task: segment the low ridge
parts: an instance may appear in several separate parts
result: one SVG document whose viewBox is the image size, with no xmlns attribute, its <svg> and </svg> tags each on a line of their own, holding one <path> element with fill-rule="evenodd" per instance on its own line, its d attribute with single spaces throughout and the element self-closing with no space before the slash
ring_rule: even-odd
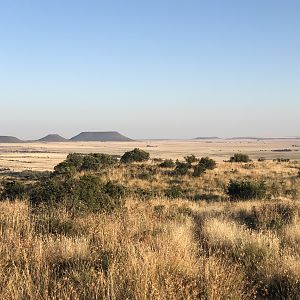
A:
<svg viewBox="0 0 300 300">
<path fill-rule="evenodd" d="M 207 136 L 209 137 L 199 137 L 193 138 L 196 140 L 210 140 L 221 139 L 218 137 L 211 137 Z"/>
<path fill-rule="evenodd" d="M 61 136 L 57 134 L 50 134 L 36 141 L 43 142 L 64 142 L 68 141 L 68 140 Z"/>
<path fill-rule="evenodd" d="M 23 141 L 15 137 L 11 136 L 0 136 L 0 143 L 22 143 Z"/>
<path fill-rule="evenodd" d="M 108 131 L 106 132 L 83 132 L 75 136 L 70 139 L 72 141 L 131 141 L 133 140 L 123 135 L 118 132 L 114 131 Z"/>
</svg>

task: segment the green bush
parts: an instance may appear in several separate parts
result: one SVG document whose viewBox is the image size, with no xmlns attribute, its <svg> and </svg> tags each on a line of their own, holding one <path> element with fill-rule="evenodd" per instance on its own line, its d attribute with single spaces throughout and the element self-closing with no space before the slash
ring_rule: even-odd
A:
<svg viewBox="0 0 300 300">
<path fill-rule="evenodd" d="M 121 158 L 121 162 L 124 163 L 141 162 L 149 160 L 150 156 L 151 155 L 147 152 L 143 150 L 136 148 L 134 150 L 126 152 L 124 154 Z"/>
<path fill-rule="evenodd" d="M 241 200 L 256 199 L 260 199 L 266 197 L 267 188 L 266 187 L 265 182 L 261 181 L 236 180 L 231 180 L 227 188 L 226 192 L 228 196 L 229 196 L 231 200 Z"/>
<path fill-rule="evenodd" d="M 2 193 L 0 195 L 2 200 L 11 200 L 24 199 L 27 195 L 27 190 L 26 186 L 22 183 L 18 181 L 7 181 L 9 182 L 5 182 L 4 185 Z"/>
<path fill-rule="evenodd" d="M 38 205 L 42 203 L 46 203 L 51 205 L 57 203 L 63 202 L 68 199 L 72 199 L 77 182 L 77 180 L 70 178 L 65 180 L 61 180 L 58 178 L 54 177 L 49 179 L 38 182 L 35 186 L 32 187 L 29 193 L 29 197 L 30 201 L 33 205 Z"/>
<path fill-rule="evenodd" d="M 187 163 L 191 165 L 192 164 L 197 162 L 198 160 L 195 155 L 191 154 L 193 155 L 189 155 L 185 157 L 184 158 L 186 162 Z"/>
<path fill-rule="evenodd" d="M 183 162 L 179 162 L 177 159 L 176 163 L 176 167 L 174 173 L 175 175 L 179 175 L 183 176 L 187 174 L 188 174 L 189 170 L 189 169 L 191 166 L 190 164 Z"/>
<path fill-rule="evenodd" d="M 175 198 L 183 198 L 185 194 L 185 191 L 181 188 L 182 187 L 178 185 L 174 185 L 172 186 L 168 189 L 165 191 L 165 195 L 166 197 L 174 199 Z"/>
<path fill-rule="evenodd" d="M 53 175 L 56 176 L 62 175 L 63 176 L 72 176 L 76 173 L 77 169 L 74 165 L 67 160 L 65 161 L 64 161 L 55 166 L 54 169 Z"/>
<path fill-rule="evenodd" d="M 215 168 L 216 166 L 216 162 L 208 157 L 203 157 L 205 158 L 201 158 L 198 163 L 194 168 L 193 176 L 198 177 L 205 173 L 206 170 L 211 170 Z"/>
<path fill-rule="evenodd" d="M 251 161 L 248 155 L 240 153 L 235 153 L 237 154 L 233 154 L 235 155 L 231 157 L 229 161 L 232 162 L 249 162 Z"/>
<path fill-rule="evenodd" d="M 78 211 L 84 211 L 86 210 L 94 212 L 110 212 L 115 209 L 120 207 L 124 204 L 122 200 L 125 195 L 125 188 L 121 185 L 110 182 L 104 184 L 101 182 L 99 177 L 91 175 L 85 175 L 77 179 L 71 178 L 62 180 L 56 177 L 41 182 L 32 188 L 30 195 L 30 200 L 33 205 L 38 205 L 42 203 L 49 205 L 64 205 L 66 209 L 73 212 Z"/>
<path fill-rule="evenodd" d="M 160 162 L 159 167 L 164 168 L 174 168 L 175 166 L 175 164 L 173 160 L 171 159 L 168 159 L 164 160 L 161 164 Z"/>
</svg>

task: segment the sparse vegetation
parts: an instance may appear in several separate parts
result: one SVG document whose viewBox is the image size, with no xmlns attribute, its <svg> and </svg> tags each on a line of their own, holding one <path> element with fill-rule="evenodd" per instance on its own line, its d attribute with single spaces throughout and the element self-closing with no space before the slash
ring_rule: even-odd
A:
<svg viewBox="0 0 300 300">
<path fill-rule="evenodd" d="M 281 163 L 270 161 L 233 164 L 218 163 L 207 157 L 195 160 L 190 158 L 175 163 L 171 160 L 149 160 L 148 155 L 135 149 L 133 154 L 128 154 L 119 163 L 115 156 L 103 154 L 71 154 L 50 173 L 22 176 L 22 173 L 6 174 L 1 183 L 0 222 L 1 264 L 3 268 L 0 281 L 0 299 L 7 299 L 228 299 L 297 299 L 300 292 L 300 246 L 300 206 L 298 193 L 300 186 L 299 173 L 299 163 L 291 162 Z"/>
<path fill-rule="evenodd" d="M 193 176 L 198 177 L 204 174 L 206 170 L 213 170 L 216 166 L 216 162 L 208 157 L 203 157 L 205 158 L 201 158 L 198 163 L 194 168 Z"/>
<path fill-rule="evenodd" d="M 150 156 L 151 155 L 147 152 L 143 150 L 136 148 L 134 150 L 126 152 L 125 153 L 121 158 L 121 162 L 124 163 L 141 162 L 143 162 L 149 160 Z"/>
<path fill-rule="evenodd" d="M 247 154 L 237 153 L 235 154 L 233 154 L 235 155 L 231 157 L 229 161 L 232 162 L 242 162 L 246 163 L 251 161 L 248 155 Z"/>
<path fill-rule="evenodd" d="M 231 180 L 227 188 L 227 193 L 231 200 L 242 200 L 257 199 L 261 199 L 265 197 L 267 192 L 267 188 L 266 187 L 265 182 L 261 181 L 239 180 Z"/>
</svg>

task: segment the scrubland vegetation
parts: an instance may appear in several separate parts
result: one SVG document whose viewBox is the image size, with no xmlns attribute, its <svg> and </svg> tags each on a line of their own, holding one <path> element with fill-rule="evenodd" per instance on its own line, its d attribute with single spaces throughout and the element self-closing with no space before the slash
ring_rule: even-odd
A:
<svg viewBox="0 0 300 300">
<path fill-rule="evenodd" d="M 300 204 L 298 194 L 300 190 L 300 163 L 284 160 L 269 161 L 262 159 L 255 161 L 245 155 L 233 155 L 227 162 L 217 163 L 208 157 L 198 158 L 192 155 L 184 157 L 181 161 L 151 159 L 146 151 L 135 149 L 120 157 L 103 154 L 71 154 L 50 173 L 29 172 L 2 178 L 0 210 L 0 299 L 242 299 L 300 299 Z"/>
</svg>

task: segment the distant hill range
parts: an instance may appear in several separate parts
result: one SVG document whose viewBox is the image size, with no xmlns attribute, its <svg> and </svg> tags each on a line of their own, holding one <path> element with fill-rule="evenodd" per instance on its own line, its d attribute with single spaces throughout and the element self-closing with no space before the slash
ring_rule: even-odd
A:
<svg viewBox="0 0 300 300">
<path fill-rule="evenodd" d="M 212 140 L 221 139 L 218 137 L 197 137 L 193 139 L 197 140 Z"/>
<path fill-rule="evenodd" d="M 194 140 L 263 140 L 261 141 L 266 140 L 300 140 L 300 137 L 232 137 L 228 138 L 210 137 L 198 137 L 193 139 Z"/>
<path fill-rule="evenodd" d="M 297 139 L 296 140 L 300 139 L 300 137 L 234 137 L 230 138 L 227 138 L 227 140 L 293 140 Z"/>
<path fill-rule="evenodd" d="M 68 141 L 68 140 L 61 136 L 57 134 L 50 134 L 36 141 L 41 142 L 64 142 Z"/>
<path fill-rule="evenodd" d="M 22 143 L 22 140 L 19 139 L 15 137 L 11 136 L 0 136 L 0 143 Z"/>
<path fill-rule="evenodd" d="M 72 141 L 131 141 L 133 140 L 123 135 L 118 132 L 114 131 L 109 131 L 107 132 L 83 132 L 77 135 L 70 139 Z"/>
<path fill-rule="evenodd" d="M 0 136 L 0 143 L 14 143 L 35 142 L 57 142 L 80 141 L 84 141 L 88 142 L 92 141 L 96 142 L 97 141 L 101 142 L 112 141 L 122 142 L 125 141 L 133 141 L 133 140 L 115 131 L 108 131 L 106 132 L 83 132 L 75 136 L 70 139 L 67 139 L 57 134 L 50 134 L 40 139 L 36 140 L 25 141 L 12 136 Z"/>
</svg>

